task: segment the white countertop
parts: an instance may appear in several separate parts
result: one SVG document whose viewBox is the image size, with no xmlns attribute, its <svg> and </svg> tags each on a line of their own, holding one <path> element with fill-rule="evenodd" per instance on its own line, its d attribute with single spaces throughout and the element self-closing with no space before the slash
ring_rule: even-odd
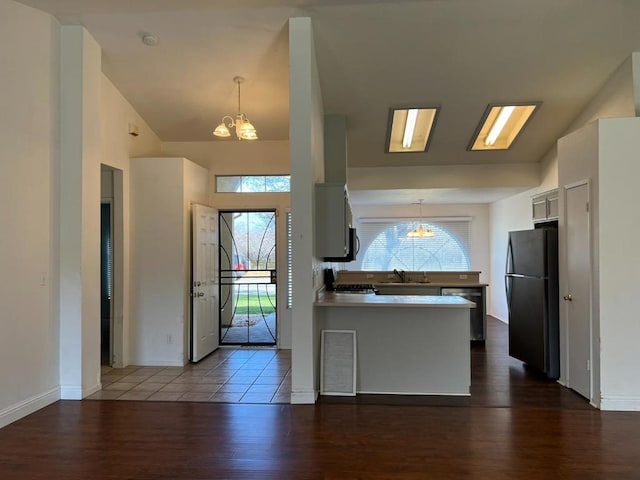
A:
<svg viewBox="0 0 640 480">
<path fill-rule="evenodd" d="M 466 288 L 485 287 L 490 284 L 484 283 L 471 283 L 449 282 L 379 282 L 374 282 L 373 285 L 377 287 L 378 286 L 385 287 L 383 286 L 412 287 L 445 287 Z"/>
<path fill-rule="evenodd" d="M 401 295 L 386 295 L 343 293 L 326 292 L 320 294 L 320 296 L 314 305 L 320 307 L 368 307 L 372 306 L 379 307 L 416 307 L 439 308 L 475 308 L 476 304 L 463 298 L 456 296 Z"/>
</svg>

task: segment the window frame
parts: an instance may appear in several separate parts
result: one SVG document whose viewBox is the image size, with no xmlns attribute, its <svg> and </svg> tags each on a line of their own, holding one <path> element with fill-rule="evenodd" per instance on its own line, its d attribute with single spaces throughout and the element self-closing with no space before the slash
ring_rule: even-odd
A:
<svg viewBox="0 0 640 480">
<path fill-rule="evenodd" d="M 216 193 L 230 193 L 234 194 L 243 193 L 290 193 L 291 189 L 291 174 L 272 174 L 258 175 L 254 174 L 248 175 L 237 175 L 215 175 L 215 189 Z M 267 187 L 268 183 L 267 180 L 271 178 L 286 178 L 288 179 L 288 190 L 268 190 Z M 253 190 L 243 191 L 242 188 L 245 183 L 245 179 L 259 179 L 263 179 L 264 190 Z M 240 190 L 228 190 L 220 188 L 220 179 L 232 179 L 237 178 L 240 186 Z"/>
<path fill-rule="evenodd" d="M 397 266 L 398 269 L 421 271 L 425 270 L 434 271 L 465 271 L 472 268 L 473 262 L 471 244 L 471 235 L 473 224 L 473 217 L 465 216 L 458 216 L 454 217 L 430 217 L 412 218 L 402 217 L 380 218 L 360 218 L 358 228 L 358 233 L 362 246 L 362 251 L 357 261 L 357 268 L 364 271 L 388 270 L 388 265 L 384 266 L 380 265 L 367 267 L 365 263 L 367 254 L 374 242 L 389 229 L 406 230 L 412 226 L 421 224 L 425 227 L 430 226 L 445 233 L 453 240 L 463 256 L 464 263 L 451 264 L 450 268 L 440 269 L 433 268 L 431 264 L 426 268 L 419 268 L 424 265 L 416 265 L 416 258 L 411 259 L 411 265 Z M 405 243 L 413 249 L 418 248 L 424 249 L 433 239 L 429 238 L 407 238 Z M 385 246 L 385 250 L 388 255 L 397 257 L 396 253 L 398 244 L 394 242 L 394 244 Z M 412 251 L 408 256 L 415 256 L 415 250 Z M 439 259 L 438 263 L 443 263 L 441 257 L 435 256 Z M 448 245 L 446 243 L 440 247 Z"/>
</svg>

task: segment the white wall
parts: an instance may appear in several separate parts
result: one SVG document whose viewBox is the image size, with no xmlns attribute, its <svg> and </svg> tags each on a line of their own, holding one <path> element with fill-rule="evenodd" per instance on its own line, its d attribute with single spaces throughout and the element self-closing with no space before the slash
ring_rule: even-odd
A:
<svg viewBox="0 0 640 480">
<path fill-rule="evenodd" d="M 182 253 L 183 266 L 182 271 L 182 299 L 183 309 L 182 316 L 184 320 L 182 335 L 182 359 L 184 364 L 188 363 L 190 342 L 191 308 L 191 281 L 192 261 L 191 257 L 192 247 L 192 204 L 206 204 L 209 200 L 209 173 L 207 169 L 186 159 L 182 159 L 183 171 L 183 193 L 182 204 L 183 208 L 182 235 L 183 248 Z"/>
<path fill-rule="evenodd" d="M 593 121 L 598 119 L 620 117 L 631 117 L 635 116 L 635 106 L 634 81 L 633 77 L 634 67 L 638 69 L 639 54 L 634 53 L 623 62 L 611 75 L 596 95 L 578 117 L 574 120 L 565 133 L 570 133 Z"/>
<path fill-rule="evenodd" d="M 82 26 L 62 26 L 60 30 L 61 47 L 60 52 L 61 83 L 60 88 L 60 193 L 59 197 L 60 217 L 59 251 L 60 271 L 60 370 L 61 398 L 80 399 L 100 389 L 100 198 L 101 122 L 100 113 L 101 51 L 99 46 Z"/>
<path fill-rule="evenodd" d="M 161 148 L 164 156 L 182 156 L 210 170 L 212 175 L 260 174 L 288 174 L 290 170 L 289 141 L 240 141 L 232 139 L 214 140 L 212 135 L 212 142 L 163 142 Z"/>
<path fill-rule="evenodd" d="M 640 148 L 640 118 L 599 120 L 599 166 L 598 170 L 599 198 L 598 204 L 599 214 L 598 236 L 599 254 L 599 320 L 601 375 L 601 407 L 606 410 L 640 410 L 640 349 L 637 341 L 640 336 L 640 324 L 637 303 L 637 279 L 640 268 L 640 257 L 637 253 L 640 230 L 640 217 L 637 210 L 637 180 L 640 176 L 640 164 L 638 160 Z"/>
<path fill-rule="evenodd" d="M 213 140 L 209 142 L 162 142 L 162 153 L 168 156 L 184 156 L 209 170 L 209 205 L 220 210 L 245 209 L 275 209 L 278 213 L 276 224 L 278 295 L 277 301 L 278 339 L 278 348 L 291 349 L 291 309 L 286 309 L 286 217 L 285 212 L 289 210 L 291 205 L 289 193 L 216 193 L 216 175 L 267 175 L 290 174 L 289 141 L 261 141 L 255 142 L 239 141 L 233 140 Z"/>
<path fill-rule="evenodd" d="M 189 202 L 206 203 L 208 195 L 208 173 L 205 169 L 182 158 L 136 158 L 131 161 L 131 263 L 131 360 L 136 365 L 160 366 L 164 365 L 181 366 L 185 364 L 188 352 L 186 335 L 189 319 L 189 277 L 190 267 Z"/>
<path fill-rule="evenodd" d="M 160 152 L 161 148 L 159 139 L 142 118 L 127 101 L 107 77 L 103 75 L 101 86 L 101 105 L 102 127 L 102 163 L 112 168 L 115 189 L 112 208 L 114 219 L 113 231 L 114 279 L 114 306 L 113 310 L 114 334 L 114 366 L 123 367 L 130 363 L 129 333 L 131 326 L 129 284 L 130 240 L 130 157 L 157 156 Z M 128 134 L 128 126 L 131 122 L 139 127 L 139 136 L 135 137 Z"/>
<path fill-rule="evenodd" d="M 12 226 L 0 235 L 3 271 L 0 281 L 0 302 L 3 320 L 0 324 L 0 426 L 59 398 L 61 381 L 68 397 L 78 398 L 99 387 L 99 240 L 100 162 L 116 167 L 118 175 L 127 177 L 129 155 L 157 153 L 159 142 L 137 114 L 100 71 L 100 47 L 79 27 L 61 27 L 53 17 L 9 0 L 0 0 L 0 56 L 3 66 L 0 82 L 0 142 L 3 147 L 3 160 L 0 164 L 0 186 L 8 197 L 19 201 L 20 209 L 15 208 L 16 202 L 4 202 L 0 209 L 4 221 Z M 125 133 L 130 120 L 140 126 L 141 136 L 134 140 Z M 58 147 L 62 132 L 65 164 L 60 166 Z M 66 37 L 65 57 L 61 59 L 60 39 Z M 65 90 L 64 111 L 60 112 L 61 87 Z M 126 203 L 129 194 L 120 192 Z"/>
<path fill-rule="evenodd" d="M 467 165 L 392 167 L 369 167 L 347 168 L 349 190 L 415 189 L 434 188 L 487 188 L 496 187 L 503 188 L 508 187 L 523 188 L 537 186 L 539 179 L 539 168 L 537 164 L 486 164 L 482 165 Z"/>
<path fill-rule="evenodd" d="M 633 254 L 637 249 L 637 238 L 640 233 L 640 220 L 636 211 L 636 180 L 640 174 L 640 165 L 637 160 L 640 147 L 640 119 L 636 118 L 601 119 L 562 138 L 559 142 L 559 169 L 561 186 L 585 179 L 590 180 L 591 206 L 590 210 L 592 258 L 592 392 L 591 401 L 604 410 L 640 410 L 640 376 L 637 368 L 640 363 L 640 351 L 637 347 L 637 340 L 640 330 L 635 299 L 637 295 L 637 273 L 640 266 L 640 257 Z M 561 341 L 566 341 L 566 311 L 561 308 Z M 565 262 L 561 256 L 561 287 L 566 285 Z M 564 226 L 561 216 L 560 233 L 562 239 Z M 566 378 L 566 369 L 562 369 L 563 378 Z M 563 195 L 560 199 L 563 208 Z"/>
<path fill-rule="evenodd" d="M 565 198 L 564 189 L 566 185 L 588 181 L 590 198 L 596 201 L 590 201 L 589 221 L 590 233 L 589 243 L 591 251 L 591 269 L 592 273 L 590 281 L 592 293 L 591 302 L 592 319 L 583 319 L 591 322 L 593 342 L 590 347 L 592 354 L 592 389 L 594 393 L 590 399 L 595 405 L 599 405 L 600 389 L 600 323 L 599 306 L 600 292 L 599 269 L 599 243 L 598 239 L 599 207 L 598 150 L 598 123 L 594 122 L 574 131 L 558 140 L 559 174 L 559 254 L 560 296 L 569 291 L 566 253 Z M 571 387 L 568 371 L 569 358 L 567 318 L 568 314 L 566 302 L 560 301 L 560 335 L 561 363 L 560 382 Z"/>
<path fill-rule="evenodd" d="M 57 212 L 56 201 L 57 138 L 59 55 L 58 24 L 52 17 L 9 0 L 0 0 L 0 58 L 2 66 L 0 76 L 0 141 L 3 150 L 0 165 L 0 188 L 4 201 L 0 202 L 0 215 L 3 225 L 0 235 L 0 373 L 0 427 L 5 425 L 59 398 L 56 239 Z"/>
</svg>

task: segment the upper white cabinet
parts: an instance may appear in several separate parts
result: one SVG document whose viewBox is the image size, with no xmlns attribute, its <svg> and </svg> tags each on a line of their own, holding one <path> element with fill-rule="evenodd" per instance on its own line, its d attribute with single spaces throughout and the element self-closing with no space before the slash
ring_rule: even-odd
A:
<svg viewBox="0 0 640 480">
<path fill-rule="evenodd" d="M 316 247 L 316 256 L 320 258 L 345 257 L 350 251 L 350 234 L 349 229 L 352 223 L 352 215 L 346 187 L 343 183 L 324 183 L 315 185 Z"/>
<path fill-rule="evenodd" d="M 532 217 L 534 223 L 550 221 L 551 220 L 558 220 L 558 190 L 554 189 L 537 195 L 532 198 Z"/>
</svg>

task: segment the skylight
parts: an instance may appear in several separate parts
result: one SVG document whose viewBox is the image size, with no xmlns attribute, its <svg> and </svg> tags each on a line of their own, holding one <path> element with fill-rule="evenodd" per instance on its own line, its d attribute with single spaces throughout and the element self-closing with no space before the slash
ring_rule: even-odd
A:
<svg viewBox="0 0 640 480">
<path fill-rule="evenodd" d="M 529 120 L 536 109 L 540 105 L 540 101 L 523 104 L 490 104 L 485 111 L 468 149 L 473 151 L 500 150 L 504 150 L 509 149 L 513 142 Z"/>
<path fill-rule="evenodd" d="M 394 108 L 390 109 L 389 118 L 389 124 L 387 133 L 386 152 L 391 153 L 423 152 L 427 151 L 432 132 L 438 115 L 439 107 L 410 107 L 408 108 Z"/>
</svg>

